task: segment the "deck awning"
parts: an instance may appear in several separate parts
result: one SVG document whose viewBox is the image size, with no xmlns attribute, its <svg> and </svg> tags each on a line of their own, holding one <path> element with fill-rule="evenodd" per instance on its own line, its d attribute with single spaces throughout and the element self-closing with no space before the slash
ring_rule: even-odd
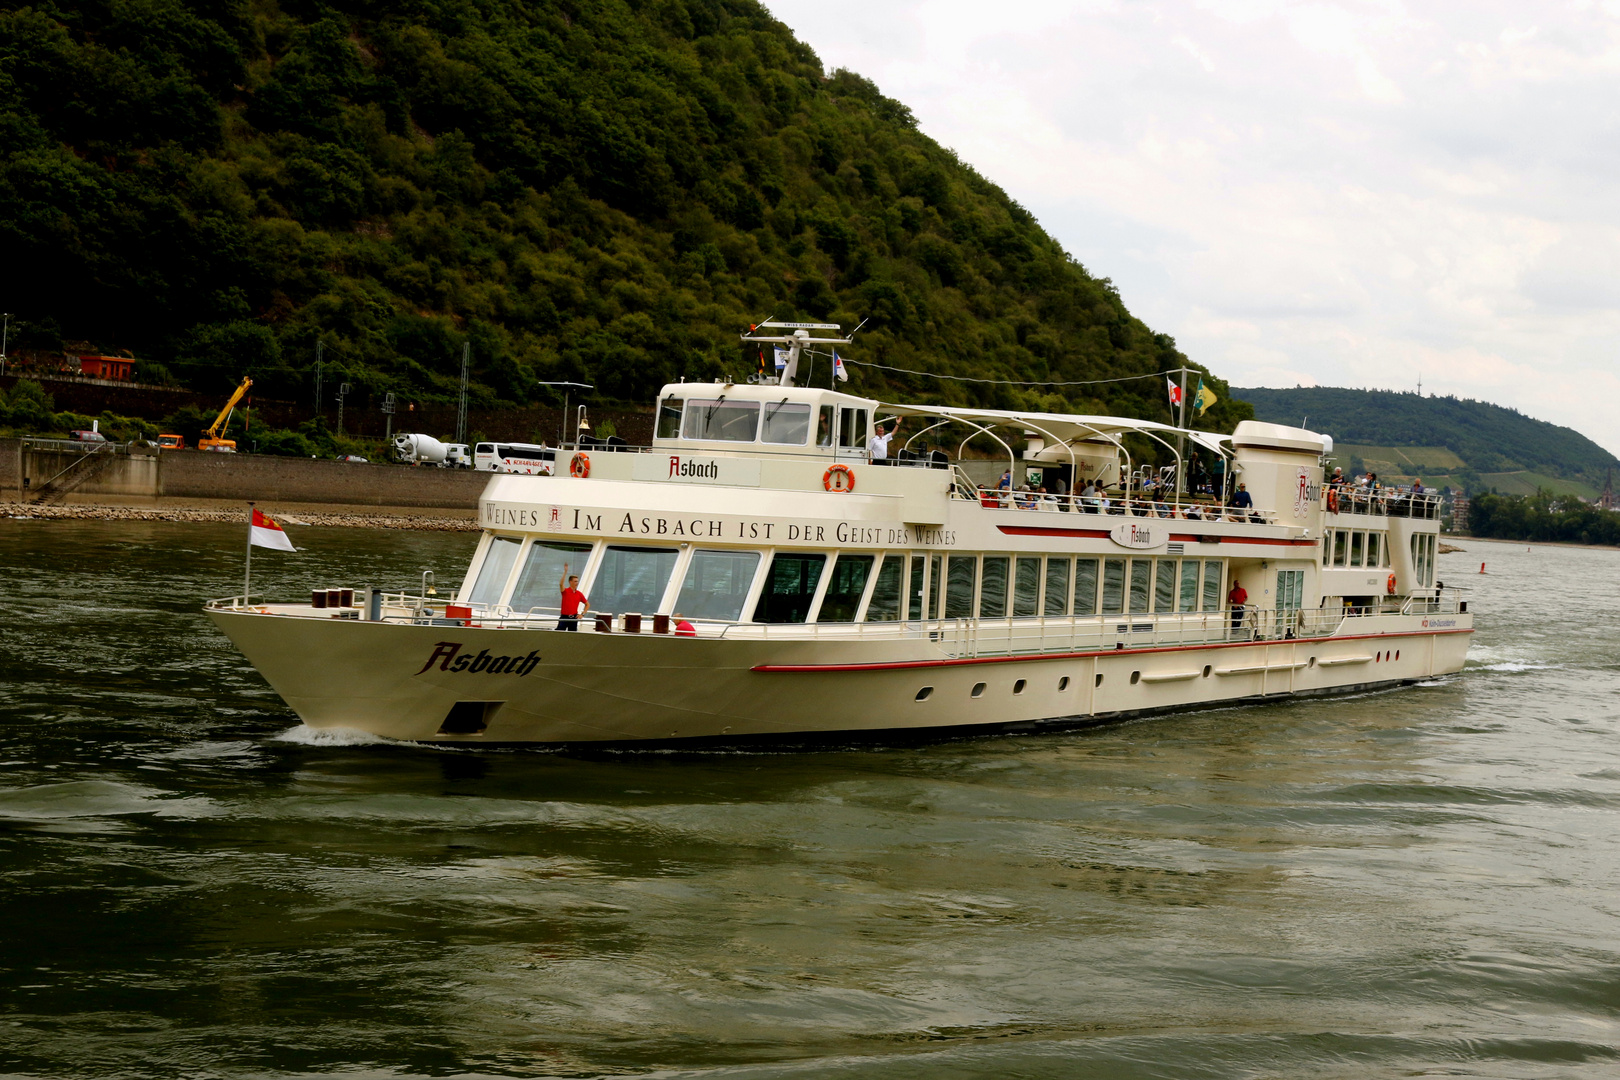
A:
<svg viewBox="0 0 1620 1080">
<path fill-rule="evenodd" d="M 1157 422 L 1118 417 L 983 409 L 952 406 L 937 406 L 879 403 L 878 412 L 892 416 L 947 418 L 989 427 L 1011 427 L 1056 439 L 1063 443 L 1076 444 L 1088 441 L 1112 441 L 1130 433 L 1139 433 L 1163 441 L 1183 434 L 1193 443 L 1221 456 L 1229 456 L 1230 436 L 1212 432 L 1183 429 Z"/>
</svg>

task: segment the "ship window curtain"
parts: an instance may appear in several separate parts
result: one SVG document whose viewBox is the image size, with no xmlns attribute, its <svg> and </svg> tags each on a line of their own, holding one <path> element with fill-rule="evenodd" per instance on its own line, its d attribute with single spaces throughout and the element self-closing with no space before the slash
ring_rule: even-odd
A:
<svg viewBox="0 0 1620 1080">
<path fill-rule="evenodd" d="M 1076 616 L 1088 616 L 1097 613 L 1098 559 L 1076 558 L 1074 566 L 1073 597 L 1072 613 Z"/>
<path fill-rule="evenodd" d="M 1131 561 L 1130 595 L 1130 612 L 1134 614 L 1148 612 L 1151 589 L 1152 561 L 1144 559 L 1139 559 Z"/>
<path fill-rule="evenodd" d="M 591 610 L 609 613 L 656 613 L 673 571 L 679 550 L 671 548 L 648 548 L 633 546 L 609 546 L 604 553 L 589 596 Z"/>
<path fill-rule="evenodd" d="M 472 591 L 468 598 L 470 603 L 482 606 L 491 606 L 499 603 L 521 546 L 521 540 L 498 536 L 491 539 Z"/>
<path fill-rule="evenodd" d="M 774 557 L 754 615 L 755 621 L 765 623 L 804 623 L 825 565 L 825 555 L 790 552 L 779 552 Z"/>
<path fill-rule="evenodd" d="M 1177 586 L 1177 559 L 1162 559 L 1156 561 L 1154 610 L 1157 614 L 1174 612 Z"/>
<path fill-rule="evenodd" d="M 1037 615 L 1040 592 L 1040 559 L 1036 557 L 1019 557 L 1016 561 L 1016 570 L 1013 593 L 1013 608 L 1012 613 L 1014 617 L 1031 617 Z"/>
<path fill-rule="evenodd" d="M 1125 559 L 1108 559 L 1104 561 L 1102 581 L 1102 613 L 1106 615 L 1121 614 L 1124 610 Z"/>
<path fill-rule="evenodd" d="M 1180 572 L 1180 590 L 1178 610 L 1182 612 L 1193 612 L 1198 610 L 1200 561 L 1195 559 L 1182 560 Z"/>
<path fill-rule="evenodd" d="M 688 618 L 732 622 L 739 621 L 760 561 L 760 553 L 751 551 L 698 550 L 693 554 L 675 604 L 675 613 Z"/>
<path fill-rule="evenodd" d="M 1221 560 L 1209 560 L 1204 562 L 1203 596 L 1203 611 L 1221 611 L 1223 599 L 1223 565 Z"/>
<path fill-rule="evenodd" d="M 1070 564 L 1069 558 L 1048 557 L 1046 564 L 1043 614 L 1048 617 L 1065 616 L 1068 611 Z"/>
<path fill-rule="evenodd" d="M 976 556 L 951 555 L 948 561 L 944 617 L 949 618 L 971 618 L 974 611 L 974 595 L 978 560 Z"/>
<path fill-rule="evenodd" d="M 1005 618 L 1007 605 L 1008 566 L 1009 560 L 1007 556 L 985 556 L 983 560 L 981 583 L 980 616 L 984 618 Z"/>
<path fill-rule="evenodd" d="M 866 621 L 872 622 L 895 621 L 900 617 L 901 583 L 906 557 L 899 555 L 888 555 L 884 559 L 878 572 L 866 614 Z"/>
<path fill-rule="evenodd" d="M 560 609 L 561 593 L 559 583 L 565 563 L 570 575 L 577 574 L 582 575 L 591 547 L 587 544 L 536 540 L 531 543 L 516 587 L 509 605 L 515 612 L 524 613 L 536 608 L 545 610 Z"/>
</svg>

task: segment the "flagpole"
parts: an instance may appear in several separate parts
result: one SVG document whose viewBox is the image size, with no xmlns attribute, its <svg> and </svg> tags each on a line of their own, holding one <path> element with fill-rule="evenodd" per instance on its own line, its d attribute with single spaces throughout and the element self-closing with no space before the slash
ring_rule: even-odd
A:
<svg viewBox="0 0 1620 1080">
<path fill-rule="evenodd" d="M 1178 496 L 1185 496 L 1187 491 L 1186 439 L 1184 434 L 1178 434 L 1178 450 L 1177 489 Z M 1186 429 L 1187 394 L 1186 396 L 1188 368 L 1182 367 L 1180 371 L 1181 378 L 1180 409 L 1180 419 L 1178 427 Z"/>
<path fill-rule="evenodd" d="M 248 502 L 248 522 L 249 526 L 247 537 L 244 582 L 243 607 L 247 607 L 250 587 L 251 573 L 251 554 L 253 534 L 253 509 L 256 503 Z"/>
</svg>

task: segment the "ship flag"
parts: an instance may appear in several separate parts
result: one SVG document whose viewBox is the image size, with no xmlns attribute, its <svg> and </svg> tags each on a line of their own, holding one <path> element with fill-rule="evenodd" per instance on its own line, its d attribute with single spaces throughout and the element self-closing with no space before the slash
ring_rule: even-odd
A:
<svg viewBox="0 0 1620 1080">
<path fill-rule="evenodd" d="M 292 552 L 297 550 L 287 536 L 281 525 L 267 515 L 255 508 L 252 512 L 250 528 L 250 544 L 258 546 Z"/>
<path fill-rule="evenodd" d="M 789 351 L 778 347 L 773 347 L 775 369 L 779 372 L 784 370 L 787 364 Z"/>
<path fill-rule="evenodd" d="M 1167 377 L 1167 384 L 1169 397 L 1169 401 L 1172 407 L 1180 405 L 1182 400 L 1182 390 L 1174 381 Z"/>
<path fill-rule="evenodd" d="M 848 373 L 843 360 L 837 353 L 835 347 L 832 351 L 832 357 L 835 375 L 839 381 L 848 381 Z"/>
<path fill-rule="evenodd" d="M 1200 377 L 1196 395 L 1192 403 L 1199 416 L 1203 415 L 1209 408 L 1219 400 L 1214 391 L 1206 386 Z"/>
</svg>

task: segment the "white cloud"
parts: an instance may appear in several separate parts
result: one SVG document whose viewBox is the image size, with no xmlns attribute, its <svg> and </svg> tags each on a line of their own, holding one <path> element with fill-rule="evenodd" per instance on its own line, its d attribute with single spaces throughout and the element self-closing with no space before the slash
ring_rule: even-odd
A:
<svg viewBox="0 0 1620 1080">
<path fill-rule="evenodd" d="M 1013 0 L 994 6 L 947 0 L 876 5 L 845 0 L 766 0 L 829 65 L 856 69 L 912 108 L 922 128 L 1008 191 L 1094 273 L 1114 279 L 1133 311 L 1234 383 L 1412 387 L 1491 400 L 1573 427 L 1620 453 L 1620 426 L 1612 418 L 1620 380 L 1612 355 L 1620 334 L 1620 136 L 1620 2 L 1403 4 L 1394 0 L 1222 0 L 1132 3 Z"/>
</svg>

